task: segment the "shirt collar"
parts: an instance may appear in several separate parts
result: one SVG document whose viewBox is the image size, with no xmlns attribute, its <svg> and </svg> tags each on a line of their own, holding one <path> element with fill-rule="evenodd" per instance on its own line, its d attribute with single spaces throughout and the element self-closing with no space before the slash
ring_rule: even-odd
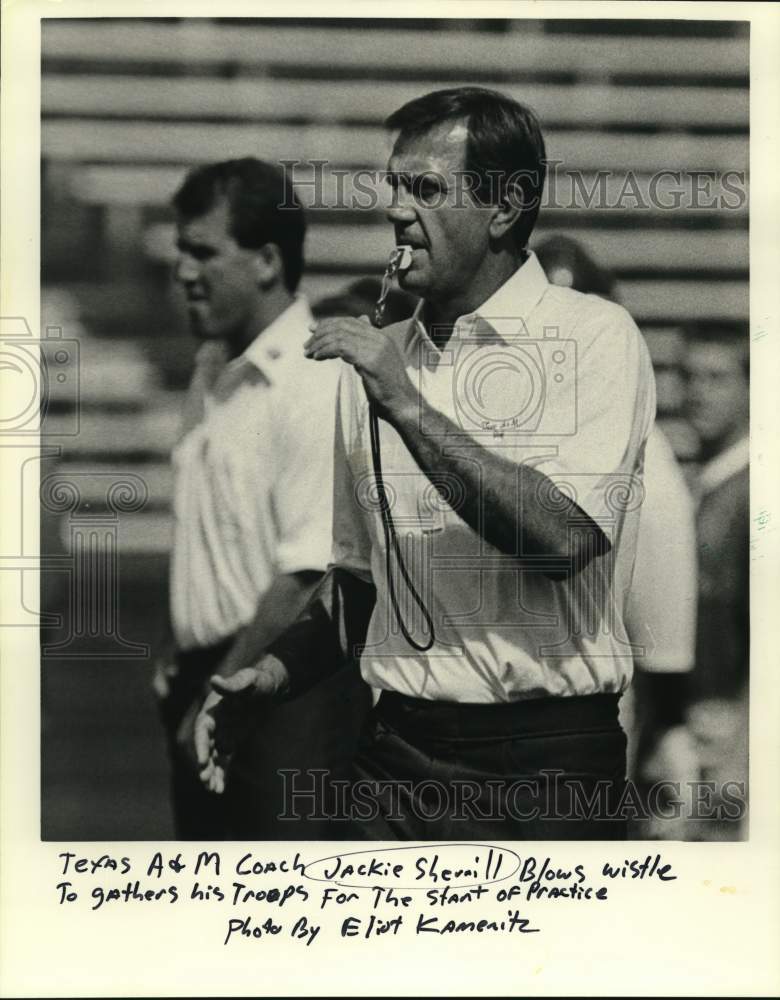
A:
<svg viewBox="0 0 780 1000">
<path fill-rule="evenodd" d="M 266 327 L 231 365 L 242 365 L 249 363 L 255 367 L 270 381 L 285 367 L 290 360 L 299 360 L 303 355 L 303 344 L 310 335 L 309 326 L 313 320 L 307 301 L 301 295 L 295 295 L 292 302 L 270 325 Z"/>
<path fill-rule="evenodd" d="M 485 338 L 485 343 L 498 342 L 505 343 L 507 337 L 513 338 L 526 333 L 525 322 L 548 288 L 549 282 L 534 252 L 529 250 L 527 259 L 486 301 L 471 312 L 458 317 L 454 325 L 453 335 L 466 334 Z M 425 303 L 421 300 L 414 313 L 415 325 L 424 330 L 422 322 Z"/>
</svg>

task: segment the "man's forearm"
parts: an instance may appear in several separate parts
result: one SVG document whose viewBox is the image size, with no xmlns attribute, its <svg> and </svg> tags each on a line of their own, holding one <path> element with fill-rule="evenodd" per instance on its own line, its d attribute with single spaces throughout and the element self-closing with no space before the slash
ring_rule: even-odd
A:
<svg viewBox="0 0 780 1000">
<path fill-rule="evenodd" d="M 331 566 L 292 625 L 281 634 L 268 650 L 275 669 L 279 675 L 279 692 L 284 697 L 296 697 L 350 663 L 357 667 L 376 600 L 376 592 L 373 583 L 367 582 L 342 567 Z"/>
<path fill-rule="evenodd" d="M 227 655 L 220 664 L 216 672 L 222 676 L 230 676 L 244 667 L 254 665 L 265 652 L 269 645 L 283 633 L 297 618 L 322 578 L 322 572 L 309 570 L 290 574 L 278 574 L 258 603 L 254 619 L 241 632 Z"/>
<path fill-rule="evenodd" d="M 609 552 L 609 542 L 599 527 L 575 502 L 564 496 L 544 474 L 528 465 L 521 466 L 491 452 L 473 440 L 464 441 L 463 431 L 452 421 L 421 399 L 417 404 L 389 417 L 420 468 L 436 485 L 437 477 L 455 477 L 462 486 L 456 511 L 470 527 L 501 552 L 508 555 L 546 556 L 551 560 L 549 576 L 556 577 L 567 575 L 564 566 L 581 569 L 592 556 Z M 579 531 L 572 533 L 569 528 L 575 520 Z"/>
</svg>

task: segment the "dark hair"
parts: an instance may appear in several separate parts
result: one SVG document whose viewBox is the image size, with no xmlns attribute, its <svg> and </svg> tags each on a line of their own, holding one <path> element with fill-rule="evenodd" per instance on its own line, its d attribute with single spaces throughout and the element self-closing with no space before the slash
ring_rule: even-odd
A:
<svg viewBox="0 0 780 1000">
<path fill-rule="evenodd" d="M 495 179 L 499 180 L 499 196 L 513 195 L 510 188 L 520 187 L 524 209 L 515 225 L 514 238 L 521 249 L 526 245 L 537 219 L 546 175 L 546 151 L 539 121 L 532 110 L 500 92 L 480 87 L 463 87 L 436 91 L 410 101 L 388 117 L 385 122 L 386 128 L 399 131 L 402 137 L 414 138 L 425 134 L 439 124 L 456 120 L 465 120 L 468 133 L 464 168 L 479 180 L 474 193 L 483 201 L 495 199 Z"/>
<path fill-rule="evenodd" d="M 687 344 L 696 343 L 714 344 L 728 349 L 736 349 L 745 377 L 749 380 L 750 370 L 750 348 L 748 323 L 741 321 L 718 321 L 709 323 L 704 321 L 690 324 L 683 328 L 684 337 Z"/>
<path fill-rule="evenodd" d="M 293 190 L 290 176 L 279 166 L 251 157 L 203 165 L 190 171 L 173 198 L 173 207 L 184 218 L 197 218 L 209 212 L 222 199 L 227 200 L 230 216 L 230 234 L 241 247 L 253 249 L 272 243 L 279 247 L 283 263 L 285 287 L 292 292 L 297 288 L 303 269 L 303 245 L 305 233 L 304 211 Z"/>
<path fill-rule="evenodd" d="M 571 279 L 569 287 L 584 294 L 596 294 L 608 299 L 616 299 L 614 275 L 608 269 L 601 267 L 578 241 L 567 236 L 555 234 L 543 239 L 534 249 L 541 265 L 551 280 L 556 270 L 567 270 Z"/>
</svg>

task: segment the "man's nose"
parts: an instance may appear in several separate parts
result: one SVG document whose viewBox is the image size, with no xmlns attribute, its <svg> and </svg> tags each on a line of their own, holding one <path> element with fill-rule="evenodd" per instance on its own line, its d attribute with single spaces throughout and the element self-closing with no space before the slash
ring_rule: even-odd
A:
<svg viewBox="0 0 780 1000">
<path fill-rule="evenodd" d="M 390 201 L 386 208 L 386 216 L 389 222 L 396 225 L 403 224 L 408 224 L 414 222 L 416 215 L 415 204 L 412 195 L 400 187 L 392 190 Z"/>
<path fill-rule="evenodd" d="M 184 284 L 193 283 L 197 281 L 200 275 L 200 270 L 198 264 L 192 257 L 187 254 L 180 254 L 176 263 L 175 274 L 176 280 Z"/>
</svg>

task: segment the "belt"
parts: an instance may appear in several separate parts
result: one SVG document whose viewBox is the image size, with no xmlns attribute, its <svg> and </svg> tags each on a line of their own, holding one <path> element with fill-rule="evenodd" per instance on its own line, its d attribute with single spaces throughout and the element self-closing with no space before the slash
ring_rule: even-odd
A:
<svg viewBox="0 0 780 1000">
<path fill-rule="evenodd" d="M 426 739 L 493 739 L 503 736 L 513 736 L 593 732 L 601 730 L 615 731 L 618 727 L 618 694 L 597 694 L 581 696 L 542 697 L 503 703 L 458 703 L 415 698 L 394 692 L 383 691 L 374 710 L 377 716 L 400 732 L 415 732 Z"/>
</svg>

